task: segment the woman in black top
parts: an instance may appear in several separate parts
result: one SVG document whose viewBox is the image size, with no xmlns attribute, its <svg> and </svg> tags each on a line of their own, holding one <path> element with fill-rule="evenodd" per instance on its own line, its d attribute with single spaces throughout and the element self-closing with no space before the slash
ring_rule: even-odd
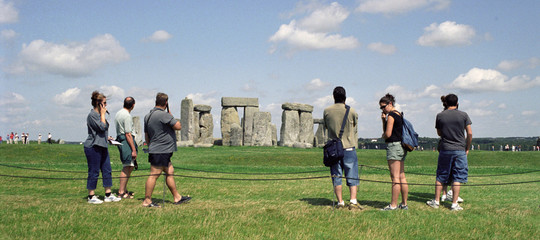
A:
<svg viewBox="0 0 540 240">
<path fill-rule="evenodd" d="M 395 97 L 388 93 L 380 99 L 379 104 L 382 111 L 381 117 L 383 128 L 383 132 L 382 137 L 387 144 L 387 158 L 392 184 L 392 194 L 391 203 L 386 207 L 381 210 L 408 209 L 407 205 L 408 187 L 404 171 L 404 161 L 407 153 L 403 148 L 401 144 L 402 134 L 402 128 L 403 122 L 401 114 L 395 109 Z M 397 203 L 400 192 L 402 196 L 402 201 L 398 206 Z"/>
</svg>

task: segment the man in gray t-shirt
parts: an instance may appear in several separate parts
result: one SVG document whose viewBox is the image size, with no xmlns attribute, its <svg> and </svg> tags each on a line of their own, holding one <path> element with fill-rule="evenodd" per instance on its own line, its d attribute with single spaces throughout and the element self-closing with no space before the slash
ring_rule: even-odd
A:
<svg viewBox="0 0 540 240">
<path fill-rule="evenodd" d="M 457 203 L 459 196 L 461 183 L 466 183 L 468 179 L 468 164 L 467 157 L 472 141 L 472 134 L 471 121 L 469 117 L 465 112 L 458 110 L 458 98 L 455 94 L 450 94 L 441 98 L 444 104 L 448 108 L 436 116 L 436 122 L 435 126 L 437 130 L 437 134 L 441 137 L 440 141 L 435 192 L 435 198 L 426 203 L 433 208 L 439 208 L 439 203 L 440 195 L 444 185 L 452 185 L 453 196 L 451 210 L 456 211 L 464 210 Z"/>
<path fill-rule="evenodd" d="M 167 174 L 166 183 L 174 198 L 174 204 L 179 204 L 187 202 L 192 198 L 188 196 L 182 196 L 178 193 L 175 182 L 173 177 L 174 173 L 174 169 L 170 160 L 173 154 L 177 150 L 176 143 L 176 137 L 175 130 L 181 130 L 181 123 L 175 119 L 169 111 L 168 106 L 168 96 L 163 93 L 158 93 L 156 97 L 156 106 L 144 117 L 144 125 L 145 139 L 149 149 L 150 175 L 147 180 L 145 191 L 145 198 L 142 205 L 145 207 L 160 207 L 157 203 L 153 203 L 151 199 L 156 182 L 163 171 Z"/>
</svg>

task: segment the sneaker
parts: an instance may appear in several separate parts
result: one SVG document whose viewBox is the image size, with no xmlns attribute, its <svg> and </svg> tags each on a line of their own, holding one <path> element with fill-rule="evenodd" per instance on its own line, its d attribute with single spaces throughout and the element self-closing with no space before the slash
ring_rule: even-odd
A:
<svg viewBox="0 0 540 240">
<path fill-rule="evenodd" d="M 434 199 L 427 201 L 426 204 L 431 207 L 437 209 L 439 208 L 439 203 Z"/>
<path fill-rule="evenodd" d="M 94 195 L 92 198 L 88 198 L 88 203 L 93 204 L 100 204 L 104 202 L 98 198 L 98 197 Z"/>
<path fill-rule="evenodd" d="M 451 207 L 451 211 L 460 211 L 464 209 L 460 206 L 458 205 L 460 204 L 455 204 L 454 206 L 454 203 Z"/>
<path fill-rule="evenodd" d="M 349 210 L 362 210 L 365 208 L 362 206 L 358 203 L 355 204 L 351 203 L 349 205 Z"/>
<path fill-rule="evenodd" d="M 453 193 L 451 189 L 450 192 L 449 190 L 446 196 L 446 200 L 451 201 L 453 200 Z M 458 195 L 458 199 L 457 201 L 458 203 L 462 203 L 465 201 L 460 197 Z M 443 201 L 445 200 L 440 200 Z"/>
<path fill-rule="evenodd" d="M 346 207 L 346 205 L 344 204 L 339 204 L 339 203 L 335 205 L 336 210 L 337 209 L 341 209 Z"/>
<path fill-rule="evenodd" d="M 403 205 L 400 203 L 398 207 L 399 209 L 404 210 L 408 210 L 408 206 L 407 205 Z"/>
<path fill-rule="evenodd" d="M 105 197 L 104 200 L 104 202 L 117 202 L 121 200 L 121 199 L 122 198 L 115 196 L 112 192 L 109 197 Z"/>
<path fill-rule="evenodd" d="M 444 202 L 447 200 L 450 200 L 451 202 L 452 198 L 448 198 L 447 195 L 442 195 L 441 198 L 442 199 L 439 201 Z"/>
<path fill-rule="evenodd" d="M 389 205 L 384 208 L 380 209 L 383 211 L 390 211 L 398 209 L 398 207 L 391 207 L 390 203 Z"/>
</svg>

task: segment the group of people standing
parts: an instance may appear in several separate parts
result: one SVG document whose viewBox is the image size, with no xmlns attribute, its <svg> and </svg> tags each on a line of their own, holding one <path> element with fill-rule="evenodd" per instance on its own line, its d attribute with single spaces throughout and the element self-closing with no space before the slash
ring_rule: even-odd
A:
<svg viewBox="0 0 540 240">
<path fill-rule="evenodd" d="M 87 118 L 88 137 L 84 143 L 84 149 L 88 164 L 87 188 L 88 192 L 88 203 L 97 204 L 104 202 L 115 202 L 125 199 L 133 198 L 133 192 L 127 191 L 127 184 L 132 171 L 137 168 L 137 147 L 133 130 L 133 124 L 130 112 L 135 108 L 135 98 L 125 97 L 123 107 L 115 116 L 118 146 L 123 167 L 120 177 L 118 196 L 111 192 L 112 174 L 108 150 L 108 141 L 113 140 L 108 134 L 109 124 L 106 119 L 107 109 L 106 97 L 98 91 L 93 91 L 91 99 L 92 108 Z M 435 128 L 440 138 L 435 190 L 435 198 L 426 203 L 430 207 L 439 208 L 439 200 L 452 200 L 451 210 L 456 211 L 463 210 L 458 203 L 464 201 L 459 196 L 461 183 L 466 183 L 468 176 L 467 156 L 470 148 L 472 139 L 471 121 L 466 112 L 458 110 L 458 97 L 454 94 L 449 94 L 441 98 L 445 110 L 436 115 Z M 151 166 L 150 173 L 145 185 L 145 196 L 142 207 L 161 207 L 151 197 L 157 180 L 162 173 L 166 173 L 166 183 L 174 199 L 174 204 L 181 204 L 189 201 L 192 197 L 179 195 L 173 175 L 174 171 L 171 158 L 176 149 L 176 131 L 181 129 L 181 123 L 173 117 L 168 108 L 168 95 L 159 92 L 156 96 L 155 107 L 144 117 L 144 132 L 149 154 L 148 160 Z M 359 182 L 358 159 L 355 147 L 358 140 L 357 131 L 358 115 L 354 109 L 346 105 L 346 90 L 340 85 L 333 90 L 334 104 L 324 109 L 323 120 L 328 130 L 328 137 L 333 139 L 341 138 L 345 157 L 330 167 L 335 194 L 338 201 L 337 208 L 346 208 L 342 195 L 342 178 L 345 178 L 350 191 L 350 202 L 347 208 L 361 210 L 365 208 L 356 200 Z M 401 143 L 403 123 L 403 113 L 397 111 L 394 96 L 387 94 L 379 100 L 383 134 L 387 147 L 386 157 L 392 182 L 390 204 L 381 210 L 389 211 L 398 209 L 407 210 L 408 186 L 404 169 L 404 165 L 407 154 Z M 94 193 L 101 170 L 105 192 L 104 200 L 99 199 Z M 446 186 L 452 186 L 452 191 L 446 192 Z M 397 203 L 401 194 L 401 203 Z M 344 119 L 348 108 L 347 119 Z"/>
<path fill-rule="evenodd" d="M 112 191 L 112 173 L 108 151 L 108 142 L 113 140 L 108 134 L 109 123 L 105 117 L 108 113 L 106 96 L 95 90 L 90 98 L 93 108 L 88 115 L 87 120 L 88 137 L 84 143 L 84 149 L 88 165 L 88 172 L 87 185 L 88 195 L 87 202 L 93 204 L 100 204 L 104 202 L 117 202 L 123 199 L 133 199 L 134 193 L 127 190 L 127 185 L 132 171 L 138 168 L 137 162 L 138 150 L 133 130 L 133 122 L 130 113 L 135 108 L 135 99 L 131 97 L 125 97 L 123 108 L 115 115 L 115 122 L 119 152 L 123 168 L 120 174 L 120 185 L 117 197 Z M 145 198 L 141 206 L 148 207 L 162 207 L 156 203 L 152 202 L 152 194 L 157 180 L 162 172 L 166 172 L 166 183 L 174 198 L 174 204 L 180 204 L 188 202 L 192 197 L 179 195 L 173 175 L 174 171 L 171 161 L 172 154 L 177 150 L 175 130 L 181 130 L 181 125 L 168 110 L 168 94 L 158 93 L 156 97 L 155 106 L 144 118 L 144 127 L 145 139 L 148 146 L 150 169 L 150 174 L 145 185 Z M 95 193 L 100 172 L 101 172 L 105 196 L 102 201 Z"/>
<path fill-rule="evenodd" d="M 12 131 L 10 134 L 7 134 L 6 139 L 6 143 L 9 144 L 18 144 L 19 140 L 19 136 L 17 132 L 13 133 Z M 21 133 L 20 140 L 21 140 L 21 144 L 30 144 L 30 142 L 29 133 Z M 48 143 L 51 144 L 52 142 L 52 136 L 49 132 L 48 137 Z M 37 143 L 40 144 L 41 144 L 41 138 L 42 136 L 40 132 L 38 135 L 38 139 Z M 0 135 L 0 143 L 2 143 L 2 138 Z"/>
<path fill-rule="evenodd" d="M 455 211 L 464 210 L 458 203 L 464 201 L 459 196 L 461 183 L 466 183 L 468 179 L 468 165 L 467 158 L 472 140 L 471 120 L 465 112 L 458 110 L 458 97 L 454 94 L 449 94 L 440 98 L 445 109 L 436 116 L 435 126 L 437 133 L 440 137 L 438 149 L 439 153 L 435 189 L 435 198 L 425 203 L 430 207 L 439 208 L 439 198 L 442 201 L 451 200 L 452 204 L 450 210 Z M 381 111 L 382 128 L 383 132 L 382 137 L 387 144 L 386 157 L 392 183 L 390 204 L 380 210 L 388 211 L 400 209 L 407 210 L 408 186 L 404 169 L 404 165 L 407 152 L 402 146 L 403 113 L 396 110 L 395 97 L 390 94 L 386 94 L 379 101 L 379 107 Z M 344 158 L 330 167 L 335 194 L 338 201 L 337 208 L 342 208 L 346 206 L 342 196 L 342 178 L 345 178 L 350 191 L 350 202 L 348 206 L 349 210 L 365 208 L 358 203 L 357 194 L 359 182 L 358 161 L 355 148 L 357 139 L 355 139 L 358 120 L 358 116 L 354 109 L 350 108 L 348 118 L 343 120 L 344 128 L 341 139 L 344 151 Z M 328 138 L 337 139 L 341 128 L 342 120 L 345 116 L 347 107 L 345 103 L 347 93 L 343 87 L 338 86 L 333 90 L 334 105 L 328 107 L 324 110 L 323 117 L 324 123 L 328 130 Z M 447 186 L 451 186 L 453 190 L 446 192 Z M 397 203 L 401 194 L 401 203 Z"/>
</svg>

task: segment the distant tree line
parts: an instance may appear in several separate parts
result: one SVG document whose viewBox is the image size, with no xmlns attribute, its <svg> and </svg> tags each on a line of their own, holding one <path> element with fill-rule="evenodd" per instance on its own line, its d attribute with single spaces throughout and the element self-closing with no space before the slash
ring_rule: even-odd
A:
<svg viewBox="0 0 540 240">
<path fill-rule="evenodd" d="M 519 148 L 523 151 L 532 151 L 534 146 L 540 146 L 540 137 L 499 137 L 497 138 L 473 138 L 472 145 L 474 145 L 474 150 L 482 150 L 491 151 L 492 149 L 495 151 L 504 151 L 506 145 L 509 145 L 510 151 L 512 151 L 512 146 Z M 385 149 L 386 145 L 383 138 L 359 138 L 359 149 Z M 419 137 L 419 149 L 427 151 L 436 151 L 437 149 L 439 138 Z"/>
</svg>

